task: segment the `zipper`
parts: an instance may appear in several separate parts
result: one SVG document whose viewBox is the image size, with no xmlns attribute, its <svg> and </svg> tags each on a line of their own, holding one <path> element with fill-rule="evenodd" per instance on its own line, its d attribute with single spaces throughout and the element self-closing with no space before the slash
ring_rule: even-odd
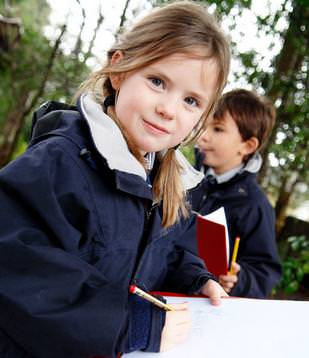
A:
<svg viewBox="0 0 309 358">
<path fill-rule="evenodd" d="M 132 276 L 133 278 L 130 283 L 131 284 L 136 285 L 142 289 L 147 291 L 147 287 L 145 286 L 143 282 L 139 281 L 137 277 L 141 267 L 144 260 L 145 255 L 144 255 L 148 245 L 148 234 L 149 224 L 154 211 L 154 209 L 159 205 L 156 203 L 152 203 L 152 206 L 148 209 L 145 210 L 145 219 L 143 232 L 143 236 L 141 240 L 140 251 L 138 254 L 136 265 L 133 272 L 134 272 Z"/>
<path fill-rule="evenodd" d="M 143 232 L 145 236 L 146 235 L 148 230 L 150 220 L 154 210 L 158 205 L 157 203 L 152 203 L 152 206 L 148 209 L 145 210 L 145 220 Z M 144 238 L 143 236 L 143 238 L 142 241 Z"/>
</svg>

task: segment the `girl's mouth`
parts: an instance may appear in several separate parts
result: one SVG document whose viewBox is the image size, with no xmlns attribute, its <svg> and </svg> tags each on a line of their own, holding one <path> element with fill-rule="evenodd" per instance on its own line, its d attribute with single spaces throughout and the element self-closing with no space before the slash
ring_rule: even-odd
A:
<svg viewBox="0 0 309 358">
<path fill-rule="evenodd" d="M 143 119 L 144 126 L 145 126 L 148 131 L 149 129 L 152 133 L 159 134 L 169 134 L 169 131 L 163 127 L 160 126 L 156 124 L 154 124 Z"/>
</svg>

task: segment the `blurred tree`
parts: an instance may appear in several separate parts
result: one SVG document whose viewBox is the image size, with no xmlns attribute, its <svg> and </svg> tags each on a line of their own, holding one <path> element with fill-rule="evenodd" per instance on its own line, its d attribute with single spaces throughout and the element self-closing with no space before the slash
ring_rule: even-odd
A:
<svg viewBox="0 0 309 358">
<path fill-rule="evenodd" d="M 4 53 L 5 52 L 7 52 L 11 50 L 16 46 L 20 39 L 21 35 L 21 22 L 19 18 L 16 18 L 6 17 L 0 14 L 0 51 Z"/>
<path fill-rule="evenodd" d="M 40 19 L 47 13 L 48 8 L 44 1 L 39 1 L 35 4 L 30 1 L 18 1 L 18 6 L 14 7 L 8 2 L 1 6 L 0 11 L 8 19 L 12 18 L 17 19 L 23 24 L 23 32 L 17 44 L 1 54 L 1 64 L 0 69 L 1 79 L 0 108 L 2 121 L 2 132 L 0 138 L 0 166 L 4 165 L 9 159 L 13 151 L 18 136 L 24 122 L 24 119 L 31 107 L 31 102 L 35 103 L 37 98 L 44 89 L 44 86 L 49 74 L 58 45 L 57 41 L 52 51 L 47 40 L 40 33 L 40 27 L 41 21 L 36 21 L 36 17 Z M 45 54 L 49 54 L 48 59 Z"/>
<path fill-rule="evenodd" d="M 308 185 L 309 181 L 308 169 L 309 164 L 306 158 L 308 154 L 309 130 L 307 125 L 309 109 L 308 84 L 309 46 L 309 7 L 301 0 L 294 0 L 292 3 L 293 9 L 288 16 L 289 26 L 282 36 L 283 40 L 282 50 L 274 60 L 274 72 L 272 76 L 262 76 L 262 83 L 265 87 L 266 95 L 278 105 L 276 127 L 272 134 L 269 145 L 264 153 L 264 159 L 272 152 L 278 162 L 278 167 L 272 168 L 277 184 L 277 197 L 275 206 L 277 219 L 276 229 L 279 236 L 283 226 L 292 198 L 296 198 L 299 191 L 299 184 Z M 262 172 L 262 176 L 267 169 L 268 162 L 264 161 L 265 165 Z M 302 195 L 302 200 L 306 199 L 306 195 Z M 269 184 L 269 180 L 265 180 L 265 184 Z"/>
<path fill-rule="evenodd" d="M 66 101 L 70 102 L 76 90 L 89 71 L 86 61 L 90 57 L 92 48 L 98 30 L 104 18 L 100 12 L 97 21 L 97 26 L 93 33 L 93 37 L 88 45 L 83 47 L 82 38 L 83 25 L 77 35 L 75 45 L 69 53 L 64 53 L 61 46 L 66 34 L 66 24 L 55 30 L 55 37 L 53 41 L 46 38 L 44 31 L 50 10 L 49 6 L 45 0 L 14 1 L 14 6 L 7 1 L 5 5 L 0 5 L 0 13 L 8 19 L 19 19 L 23 29 L 22 33 L 17 44 L 5 52 L 1 52 L 0 73 L 1 88 L 0 93 L 0 124 L 1 128 L 0 141 L 0 167 L 9 162 L 15 150 L 19 153 L 25 148 L 25 142 L 30 125 L 30 121 L 26 121 L 30 114 L 40 102 L 44 102 L 45 98 Z"/>
<path fill-rule="evenodd" d="M 36 1 L 31 0 L 29 1 L 18 1 L 18 6 L 14 7 L 7 5 L 0 8 L 0 12 L 5 14 L 7 18 L 13 17 L 18 18 L 23 25 L 23 32 L 19 42 L 16 46 L 5 53 L 2 53 L 0 79 L 1 85 L 0 107 L 2 131 L 0 138 L 0 166 L 4 165 L 10 160 L 26 117 L 36 104 L 38 100 L 44 92 L 62 37 L 65 31 L 65 27 L 62 28 L 57 39 L 52 46 L 42 34 L 42 18 L 46 19 L 49 9 L 44 0 Z"/>
</svg>

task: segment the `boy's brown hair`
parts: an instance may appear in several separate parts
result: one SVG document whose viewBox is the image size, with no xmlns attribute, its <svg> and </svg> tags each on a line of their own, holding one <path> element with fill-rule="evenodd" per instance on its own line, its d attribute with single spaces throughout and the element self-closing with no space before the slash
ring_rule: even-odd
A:
<svg viewBox="0 0 309 358">
<path fill-rule="evenodd" d="M 222 119 L 227 111 L 231 115 L 235 122 L 242 138 L 245 141 L 253 137 L 257 138 L 259 142 L 257 150 L 263 148 L 267 142 L 267 140 L 275 123 L 276 113 L 275 109 L 271 102 L 266 98 L 258 95 L 252 91 L 241 89 L 235 89 L 224 94 L 219 101 L 214 114 L 214 119 L 218 120 Z"/>
</svg>

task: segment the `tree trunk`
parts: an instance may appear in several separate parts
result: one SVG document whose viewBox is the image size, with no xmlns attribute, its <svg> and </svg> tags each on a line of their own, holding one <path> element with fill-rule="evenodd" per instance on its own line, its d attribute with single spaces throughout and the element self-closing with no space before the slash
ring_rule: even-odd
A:
<svg viewBox="0 0 309 358">
<path fill-rule="evenodd" d="M 10 160 L 12 155 L 13 150 L 14 150 L 17 138 L 24 123 L 24 113 L 22 109 L 25 108 L 28 97 L 28 93 L 23 93 L 18 99 L 16 106 L 8 115 L 3 128 L 3 132 L 1 136 L 0 157 L 0 168 L 7 164 Z"/>
<path fill-rule="evenodd" d="M 299 179 L 298 174 L 295 179 L 291 181 L 290 176 L 289 178 L 288 174 L 282 179 L 282 184 L 280 188 L 279 195 L 277 199 L 275 207 L 276 219 L 275 227 L 276 231 L 276 237 L 279 237 L 284 226 L 286 217 L 287 217 L 287 212 L 291 198 L 293 194 L 294 189 Z"/>
<path fill-rule="evenodd" d="M 126 18 L 126 14 L 130 1 L 131 0 L 127 0 L 124 7 L 121 17 L 119 25 L 119 30 L 121 29 L 125 22 Z"/>
</svg>

